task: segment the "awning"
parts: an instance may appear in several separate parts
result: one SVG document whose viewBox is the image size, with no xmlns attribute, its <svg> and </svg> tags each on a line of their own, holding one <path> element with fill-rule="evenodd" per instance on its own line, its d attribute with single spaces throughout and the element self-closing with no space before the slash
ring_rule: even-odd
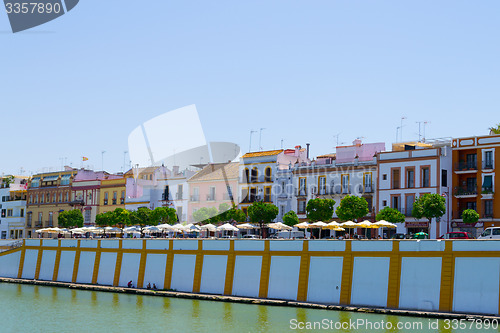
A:
<svg viewBox="0 0 500 333">
<path fill-rule="evenodd" d="M 54 181 L 58 180 L 59 176 L 58 175 L 56 176 L 50 176 L 44 177 L 42 181 L 46 182 L 49 181 Z"/>
<path fill-rule="evenodd" d="M 72 175 L 70 174 L 64 174 L 66 175 L 62 175 L 61 179 L 67 179 L 71 178 Z"/>
</svg>

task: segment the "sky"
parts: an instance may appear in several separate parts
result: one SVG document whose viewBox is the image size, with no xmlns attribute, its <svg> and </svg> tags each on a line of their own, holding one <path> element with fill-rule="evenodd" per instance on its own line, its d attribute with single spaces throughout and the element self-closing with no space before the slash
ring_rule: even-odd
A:
<svg viewBox="0 0 500 333">
<path fill-rule="evenodd" d="M 488 134 L 488 128 L 499 122 L 500 88 L 500 2 L 496 0 L 474 1 L 377 1 L 337 0 L 170 1 L 81 0 L 73 10 L 55 20 L 24 32 L 12 34 L 6 13 L 0 11 L 0 130 L 1 146 L 0 173 L 25 175 L 59 169 L 64 164 L 118 172 L 128 168 L 127 139 L 130 132 L 144 122 L 168 111 L 192 104 L 196 105 L 207 141 L 226 141 L 240 144 L 243 152 L 249 151 L 250 130 L 254 130 L 251 151 L 259 150 L 259 132 L 262 149 L 280 149 L 282 140 L 286 148 L 311 143 L 311 156 L 332 152 L 337 144 L 350 144 L 359 136 L 365 142 L 384 142 L 389 150 L 404 116 L 402 137 L 404 141 L 418 139 L 418 121 L 427 121 L 426 138 L 457 137 Z M 82 165 L 82 156 L 90 158 Z"/>
</svg>

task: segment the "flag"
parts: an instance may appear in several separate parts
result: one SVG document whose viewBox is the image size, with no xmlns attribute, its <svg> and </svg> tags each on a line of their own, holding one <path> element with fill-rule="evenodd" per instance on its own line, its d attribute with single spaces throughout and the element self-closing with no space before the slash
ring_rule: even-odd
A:
<svg viewBox="0 0 500 333">
<path fill-rule="evenodd" d="M 82 157 L 82 161 L 88 161 L 88 158 L 84 156 Z"/>
</svg>

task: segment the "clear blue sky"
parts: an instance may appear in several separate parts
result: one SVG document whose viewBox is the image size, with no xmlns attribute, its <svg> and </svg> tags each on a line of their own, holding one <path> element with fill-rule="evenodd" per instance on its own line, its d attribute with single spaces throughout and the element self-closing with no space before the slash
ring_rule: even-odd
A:
<svg viewBox="0 0 500 333">
<path fill-rule="evenodd" d="M 0 161 L 0 172 L 17 174 L 22 166 L 28 174 L 50 167 L 60 168 L 62 156 L 79 168 L 82 155 L 91 158 L 87 163 L 101 169 L 101 151 L 105 149 L 104 168 L 112 172 L 121 170 L 129 132 L 146 120 L 170 110 L 196 103 L 208 141 L 228 141 L 241 144 L 244 152 L 248 150 L 250 129 L 263 128 L 262 145 L 264 149 L 280 148 L 281 138 L 287 147 L 310 142 L 312 155 L 331 152 L 336 143 L 335 135 L 340 132 L 340 141 L 349 143 L 358 136 L 369 142 L 385 141 L 387 149 L 395 139 L 401 116 L 405 115 L 404 139 L 417 139 L 418 121 L 428 120 L 427 138 L 486 134 L 489 126 L 499 122 L 500 86 L 500 1 L 354 1 L 314 0 L 218 1 L 153 1 L 81 0 L 79 5 L 66 15 L 27 32 L 11 34 L 6 13 L 0 13 L 0 96 L 2 157 Z M 253 141 L 253 150 L 258 149 L 258 132 Z"/>
</svg>

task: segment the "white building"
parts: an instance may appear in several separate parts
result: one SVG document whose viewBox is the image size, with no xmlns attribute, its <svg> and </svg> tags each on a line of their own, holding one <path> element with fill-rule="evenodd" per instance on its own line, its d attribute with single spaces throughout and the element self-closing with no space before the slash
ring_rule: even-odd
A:
<svg viewBox="0 0 500 333">
<path fill-rule="evenodd" d="M 406 222 L 398 225 L 396 232 L 409 234 L 421 231 L 428 233 L 431 238 L 435 238 L 449 231 L 450 211 L 450 190 L 452 183 L 452 158 L 450 142 L 444 141 L 433 145 L 429 148 L 416 146 L 411 144 L 401 145 L 403 150 L 379 153 L 378 160 L 377 212 L 386 207 L 398 209 L 406 216 Z M 446 198 L 447 213 L 438 222 L 434 219 L 430 225 L 426 218 L 418 220 L 412 216 L 413 203 L 421 194 L 436 193 L 442 195 Z"/>
<path fill-rule="evenodd" d="M 376 200 L 375 186 L 377 179 L 377 163 L 376 154 L 385 149 L 385 143 L 376 143 L 362 144 L 360 140 L 355 140 L 351 146 L 338 146 L 335 154 L 322 155 L 307 165 L 296 165 L 293 170 L 293 177 L 294 197 L 292 209 L 296 211 L 300 219 L 306 219 L 306 207 L 308 200 L 316 198 L 329 198 L 335 200 L 335 210 L 338 206 L 345 195 L 354 195 L 365 198 L 368 203 L 369 213 L 365 218 L 373 220 L 374 216 L 373 204 Z M 337 218 L 335 212 L 333 217 Z"/>
<path fill-rule="evenodd" d="M 6 176 L 8 177 L 3 177 L 0 186 L 0 199 L 1 197 L 0 209 L 1 213 L 0 218 L 0 239 L 14 239 L 23 238 L 25 223 L 26 202 L 27 186 L 27 178 L 19 176 Z"/>
</svg>

